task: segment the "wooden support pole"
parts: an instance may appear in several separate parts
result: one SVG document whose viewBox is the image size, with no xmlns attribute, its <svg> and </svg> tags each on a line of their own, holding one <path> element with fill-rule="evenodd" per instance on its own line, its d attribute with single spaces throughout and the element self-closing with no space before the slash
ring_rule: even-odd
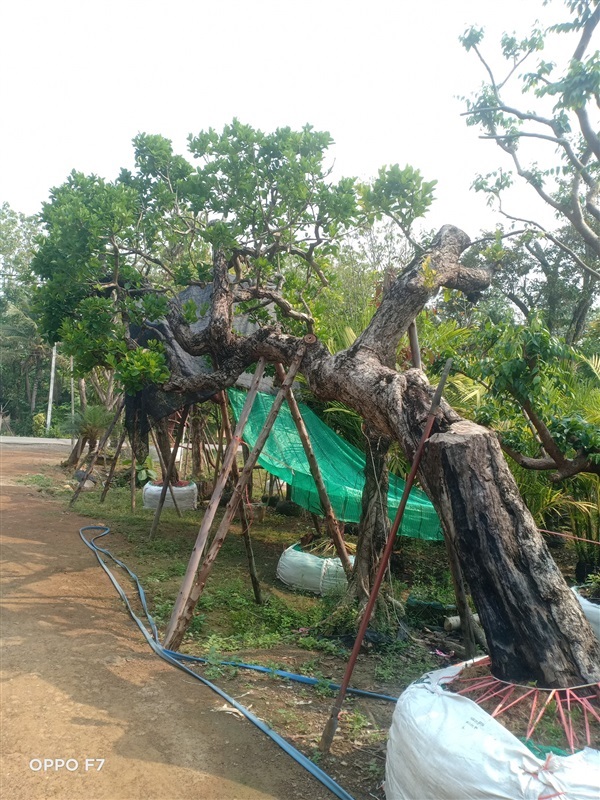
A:
<svg viewBox="0 0 600 800">
<path fill-rule="evenodd" d="M 454 543 L 446 534 L 444 537 L 448 558 L 451 576 L 454 588 L 457 609 L 461 624 L 462 634 L 466 658 L 471 660 L 477 653 L 473 616 L 469 606 L 465 585 L 464 578 Z"/>
<path fill-rule="evenodd" d="M 415 320 L 409 324 L 408 334 L 411 352 L 411 356 L 414 368 L 422 369 L 422 365 L 420 348 Z"/>
<path fill-rule="evenodd" d="M 194 405 L 189 418 L 189 436 L 191 455 L 191 472 L 192 478 L 200 482 L 203 478 L 204 464 L 205 457 L 204 448 L 204 436 L 203 432 L 202 417 L 198 405 Z"/>
<path fill-rule="evenodd" d="M 303 343 L 291 363 L 287 376 L 276 397 L 259 436 L 241 473 L 237 484 L 199 572 L 195 574 L 203 551 L 196 554 L 192 571 L 192 558 L 184 582 L 189 575 L 191 579 L 187 585 L 182 587 L 165 636 L 165 647 L 175 649 L 179 646 L 191 619 L 196 604 L 203 590 L 217 555 L 227 534 L 237 507 L 251 472 L 270 432 L 281 406 L 298 370 L 307 347 Z M 203 549 L 207 538 L 200 543 Z M 234 444 L 238 441 L 235 437 L 231 440 Z"/>
<path fill-rule="evenodd" d="M 124 429 L 118 442 L 113 461 L 111 465 L 109 473 L 100 499 L 100 503 L 103 503 L 105 499 L 109 489 L 123 444 L 127 433 L 126 429 Z"/>
<path fill-rule="evenodd" d="M 155 434 L 152 428 L 150 428 L 152 439 L 158 454 L 162 474 L 166 476 L 167 475 L 167 471 L 162 454 L 158 446 Z M 171 473 L 169 472 L 168 484 L 168 488 L 175 508 L 179 517 L 182 517 L 182 514 L 177 503 L 171 482 L 170 477 Z"/>
<path fill-rule="evenodd" d="M 223 420 L 221 417 L 221 423 L 219 428 L 217 445 L 216 447 L 215 460 L 214 483 L 216 484 L 218 476 L 220 472 L 221 462 L 224 457 L 223 450 L 223 435 L 224 431 L 223 426 Z"/>
<path fill-rule="evenodd" d="M 316 533 L 318 537 L 322 536 L 321 525 L 319 517 L 315 514 L 311 512 L 311 516 Z"/>
<path fill-rule="evenodd" d="M 215 460 L 212 455 L 214 450 L 215 456 L 217 451 L 217 446 L 215 440 L 210 431 L 208 423 L 204 426 L 203 431 L 206 436 L 206 446 L 205 453 L 207 461 L 207 473 L 209 466 L 214 472 L 215 464 Z"/>
<path fill-rule="evenodd" d="M 73 506 L 82 490 L 84 485 L 92 471 L 99 454 L 103 449 L 120 417 L 124 406 L 124 401 L 121 401 L 119 405 L 116 413 L 113 419 L 109 425 L 96 450 L 92 456 L 90 464 L 86 472 L 69 503 L 69 507 Z"/>
<path fill-rule="evenodd" d="M 241 413 L 233 435 L 225 453 L 223 461 L 223 467 L 220 474 L 215 482 L 211 498 L 203 516 L 202 522 L 187 567 L 165 636 L 165 646 L 170 646 L 173 633 L 181 618 L 193 587 L 196 575 L 216 512 L 237 452 L 242 433 L 248 419 L 260 382 L 265 366 L 265 361 L 262 357 L 258 363 Z"/>
<path fill-rule="evenodd" d="M 254 491 L 254 480 L 253 482 L 254 476 L 252 472 L 249 480 L 248 489 L 248 496 L 251 503 Z M 244 461 L 247 460 L 250 451 L 246 443 L 242 441 L 241 445 L 243 457 Z"/>
<path fill-rule="evenodd" d="M 156 511 L 153 520 L 149 536 L 149 539 L 152 540 L 157 530 L 162 510 L 173 472 L 178 450 L 189 411 L 190 407 L 188 404 L 184 409 L 174 442 L 166 472 L 163 479 L 163 484 Z"/>
<path fill-rule="evenodd" d="M 242 529 L 242 536 L 247 554 L 250 576 L 255 600 L 258 605 L 262 605 L 262 594 L 251 541 L 250 532 L 250 525 L 248 519 L 248 508 L 245 500 L 246 492 L 239 505 L 240 517 Z M 232 434 L 225 392 L 219 392 L 218 401 L 221 408 L 221 412 L 224 423 L 224 431 L 228 445 L 232 439 Z M 236 459 L 234 458 L 231 473 L 233 479 L 237 486 L 239 480 L 239 472 Z"/>
<path fill-rule="evenodd" d="M 349 578 L 352 571 L 352 565 L 347 552 L 339 524 L 334 514 L 310 439 L 299 408 L 291 388 L 287 399 L 291 414 L 299 434 L 309 465 L 312 477 L 315 482 L 324 516 L 326 529 L 334 544 L 337 553 L 346 574 Z M 276 372 L 280 380 L 283 381 L 284 373 L 281 364 L 276 364 Z"/>
</svg>

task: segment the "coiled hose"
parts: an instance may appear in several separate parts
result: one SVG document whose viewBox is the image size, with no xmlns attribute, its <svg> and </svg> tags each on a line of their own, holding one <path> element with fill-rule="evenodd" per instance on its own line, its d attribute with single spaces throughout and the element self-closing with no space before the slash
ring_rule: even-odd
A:
<svg viewBox="0 0 600 800">
<path fill-rule="evenodd" d="M 340 786 L 325 772 L 237 701 L 214 684 L 185 666 L 182 661 L 201 663 L 206 663 L 205 659 L 178 653 L 164 648 L 160 643 L 156 625 L 149 611 L 144 590 L 138 578 L 125 563 L 95 542 L 110 533 L 110 527 L 92 525 L 81 528 L 79 534 L 85 545 L 93 551 L 100 565 L 108 576 L 125 605 L 130 615 L 155 653 L 165 661 L 192 676 L 223 698 L 226 702 L 239 711 L 253 724 L 270 738 L 287 754 L 341 800 L 354 800 L 351 795 Z M 104 555 L 125 571 L 134 583 L 136 587 L 149 630 L 144 621 L 135 613 L 125 592 L 100 554 Z M 314 685 L 319 682 L 314 678 L 269 668 L 259 665 L 252 665 L 231 661 L 224 661 L 220 664 L 255 670 L 310 685 Z M 396 702 L 397 698 L 349 687 L 348 691 L 355 694 L 381 700 Z M 87 531 L 101 531 L 97 535 L 89 539 L 83 534 Z M 330 688 L 339 690 L 339 685 L 330 683 Z"/>
</svg>

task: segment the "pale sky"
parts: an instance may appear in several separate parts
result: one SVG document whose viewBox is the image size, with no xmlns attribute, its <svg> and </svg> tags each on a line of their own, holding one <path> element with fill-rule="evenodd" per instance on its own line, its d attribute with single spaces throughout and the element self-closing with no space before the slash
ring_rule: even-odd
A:
<svg viewBox="0 0 600 800">
<path fill-rule="evenodd" d="M 493 226 L 497 216 L 486 210 L 484 197 L 468 190 L 477 172 L 489 172 L 503 162 L 501 152 L 491 143 L 482 141 L 459 115 L 464 108 L 456 96 L 472 93 L 485 77 L 475 57 L 464 52 L 457 39 L 471 23 L 485 26 L 491 46 L 503 30 L 527 33 L 537 18 L 565 18 L 562 1 L 556 0 L 545 10 L 539 0 L 368 0 L 305 0 L 293 3 L 282 0 L 146 0 L 5 0 L 0 11 L 0 92 L 4 117 L 0 129 L 0 202 L 7 201 L 15 210 L 30 214 L 39 211 L 51 187 L 61 184 L 72 169 L 114 179 L 122 166 L 132 166 L 131 138 L 139 132 L 158 133 L 172 139 L 177 150 L 185 154 L 186 134 L 229 123 L 234 117 L 267 131 L 279 126 L 299 127 L 307 122 L 332 134 L 336 174 L 372 178 L 382 165 L 411 163 L 429 180 L 438 179 L 437 200 L 425 221 L 428 228 L 451 222 L 475 236 L 483 225 Z M 525 199 L 519 212 L 530 216 L 532 209 Z"/>
</svg>

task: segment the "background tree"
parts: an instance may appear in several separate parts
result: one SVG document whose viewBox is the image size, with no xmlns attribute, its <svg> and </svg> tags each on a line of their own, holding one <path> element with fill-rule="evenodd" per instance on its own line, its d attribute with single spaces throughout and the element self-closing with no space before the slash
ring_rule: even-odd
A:
<svg viewBox="0 0 600 800">
<path fill-rule="evenodd" d="M 40 232 L 40 225 L 34 217 L 28 217 L 12 209 L 7 202 L 0 204 L 0 295 L 3 303 L 9 302 L 17 303 L 28 298 L 32 281 L 30 266 L 35 247 L 35 240 Z"/>
<path fill-rule="evenodd" d="M 597 127 L 597 105 L 600 92 L 600 51 L 589 52 L 593 34 L 600 21 L 600 5 L 597 0 L 568 0 L 565 4 L 570 14 L 568 21 L 555 25 L 543 33 L 537 29 L 521 41 L 514 35 L 503 34 L 500 51 L 507 64 L 505 74 L 500 78 L 495 73 L 482 51 L 483 31 L 476 28 L 469 29 L 460 40 L 466 50 L 474 52 L 484 68 L 487 80 L 476 97 L 467 100 L 467 124 L 481 127 L 484 138 L 495 142 L 506 155 L 511 167 L 477 178 L 474 187 L 496 199 L 501 213 L 508 219 L 526 224 L 528 228 L 553 242 L 580 269 L 596 281 L 600 278 L 600 224 L 599 187 L 600 136 Z M 557 217 L 568 224 L 566 237 L 546 230 L 539 222 L 511 215 L 503 208 L 502 197 L 516 177 L 522 180 L 544 204 L 554 210 Z M 575 34 L 576 42 L 571 58 L 566 65 L 558 65 L 540 58 L 527 73 L 522 71 L 548 45 L 550 36 Z M 527 95 L 534 96 L 539 107 L 536 111 L 521 109 L 511 102 L 516 87 L 517 105 Z M 577 247 L 572 246 L 573 240 L 580 240 Z M 536 143 L 534 148 L 526 147 L 531 142 Z"/>
<path fill-rule="evenodd" d="M 572 257 L 546 237 L 541 237 L 529 230 L 517 234 L 500 230 L 495 233 L 488 233 L 470 250 L 465 262 L 472 266 L 495 261 L 496 273 L 493 286 L 475 303 L 460 295 L 447 295 L 439 308 L 444 317 L 452 316 L 461 323 L 471 324 L 481 310 L 487 313 L 492 320 L 511 319 L 518 323 L 538 317 L 552 334 L 562 336 L 568 344 L 576 344 L 584 336 L 587 325 L 598 313 L 598 284 L 594 277 L 574 264 Z M 555 233 L 575 251 L 581 246 L 581 240 L 574 236 L 570 227 L 565 227 Z"/>
<path fill-rule="evenodd" d="M 3 411 L 10 416 L 12 426 L 16 432 L 30 433 L 32 429 L 32 419 L 36 412 L 48 399 L 48 384 L 51 349 L 40 335 L 31 302 L 34 281 L 30 268 L 31 261 L 35 248 L 35 240 L 41 230 L 35 219 L 16 212 L 6 202 L 0 206 L 0 368 L 2 375 L 0 401 Z"/>
</svg>

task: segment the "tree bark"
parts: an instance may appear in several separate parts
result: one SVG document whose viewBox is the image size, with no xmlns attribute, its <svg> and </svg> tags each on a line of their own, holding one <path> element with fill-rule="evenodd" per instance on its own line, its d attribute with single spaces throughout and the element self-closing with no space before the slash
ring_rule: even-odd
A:
<svg viewBox="0 0 600 800">
<path fill-rule="evenodd" d="M 533 678 L 542 686 L 555 687 L 574 685 L 575 681 L 593 682 L 599 679 L 599 643 L 580 622 L 581 610 L 573 593 L 569 590 L 522 500 L 493 433 L 471 422 L 459 421 L 446 432 L 433 435 L 423 460 L 423 469 L 429 492 L 440 513 L 446 533 L 455 544 L 488 640 L 495 675 L 504 680 L 527 681 Z"/>
<path fill-rule="evenodd" d="M 87 441 L 86 437 L 82 436 L 79 436 L 69 456 L 66 461 L 62 463 L 62 466 L 66 468 L 76 466 L 80 460 Z"/>
<path fill-rule="evenodd" d="M 86 383 L 84 378 L 80 378 L 78 381 L 78 386 L 80 402 L 80 410 L 83 415 L 87 408 L 87 392 Z"/>
</svg>

